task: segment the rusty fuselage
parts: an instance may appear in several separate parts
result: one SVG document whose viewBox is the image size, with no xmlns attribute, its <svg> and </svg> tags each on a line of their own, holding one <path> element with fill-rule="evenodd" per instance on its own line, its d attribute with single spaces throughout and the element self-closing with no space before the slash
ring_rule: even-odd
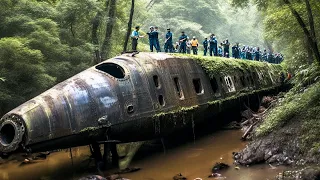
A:
<svg viewBox="0 0 320 180">
<path fill-rule="evenodd" d="M 265 77 L 259 72 L 244 72 L 236 69 L 228 74 L 222 74 L 211 79 L 200 65 L 189 57 L 178 57 L 161 53 L 141 53 L 134 56 L 126 54 L 107 60 L 76 75 L 60 83 L 36 97 L 28 101 L 4 115 L 0 121 L 0 152 L 9 153 L 19 150 L 32 151 L 42 151 L 72 147 L 90 144 L 97 141 L 116 140 L 122 142 L 126 142 L 153 139 L 182 128 L 191 123 L 198 123 L 205 118 L 201 117 L 211 113 L 220 113 L 221 107 L 209 102 L 226 99 L 244 90 L 256 90 L 280 86 L 277 76 L 269 74 Z M 200 107 L 180 117 L 175 116 L 172 112 L 182 107 L 195 107 Z M 165 115 L 171 112 L 170 116 Z"/>
</svg>

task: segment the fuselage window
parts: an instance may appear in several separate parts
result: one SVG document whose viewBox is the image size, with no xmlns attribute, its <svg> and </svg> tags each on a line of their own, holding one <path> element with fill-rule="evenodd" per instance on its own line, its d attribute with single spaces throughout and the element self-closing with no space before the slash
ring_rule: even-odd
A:
<svg viewBox="0 0 320 180">
<path fill-rule="evenodd" d="M 231 92 L 235 91 L 235 88 L 230 76 L 226 76 L 228 77 L 225 77 L 225 81 L 229 92 Z"/>
<path fill-rule="evenodd" d="M 161 106 L 165 106 L 165 104 L 164 97 L 161 95 L 159 95 L 158 98 L 159 103 Z"/>
<path fill-rule="evenodd" d="M 174 80 L 176 91 L 180 99 L 184 99 L 183 91 L 182 91 L 178 77 L 175 77 Z"/>
<path fill-rule="evenodd" d="M 154 83 L 156 88 L 160 88 L 159 79 L 157 75 L 154 75 L 153 78 Z"/>
<path fill-rule="evenodd" d="M 193 83 L 195 91 L 197 94 L 203 94 L 204 92 L 201 82 L 200 78 L 196 78 L 198 79 L 193 79 Z"/>
<path fill-rule="evenodd" d="M 210 79 L 210 83 L 213 91 L 215 94 L 218 90 L 218 84 L 215 77 L 214 77 Z"/>
<path fill-rule="evenodd" d="M 116 78 L 124 78 L 125 76 L 125 72 L 124 70 L 120 65 L 112 63 L 104 63 L 102 64 L 101 64 L 95 67 L 97 69 L 106 73 L 107 73 Z"/>
</svg>

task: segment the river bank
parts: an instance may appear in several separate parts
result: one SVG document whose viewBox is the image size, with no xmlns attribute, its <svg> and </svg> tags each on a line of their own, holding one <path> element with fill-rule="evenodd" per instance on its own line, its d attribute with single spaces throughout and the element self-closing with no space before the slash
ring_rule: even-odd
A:
<svg viewBox="0 0 320 180">
<path fill-rule="evenodd" d="M 313 179 L 320 178 L 320 172 L 318 168 L 312 168 L 320 165 L 320 82 L 316 82 L 306 85 L 297 85 L 287 93 L 277 100 L 277 105 L 269 111 L 267 115 L 260 124 L 257 124 L 252 136 L 253 140 L 249 143 L 247 147 L 235 154 L 235 159 L 238 164 L 244 165 L 250 165 L 262 163 L 268 163 L 274 165 L 288 165 L 293 168 L 298 169 L 303 169 L 288 173 L 283 173 L 279 179 L 288 179 L 292 178 L 291 176 L 304 178 L 301 174 L 307 169 L 312 169 L 308 172 L 314 171 L 314 174 L 311 178 L 304 176 L 308 179 Z"/>
</svg>

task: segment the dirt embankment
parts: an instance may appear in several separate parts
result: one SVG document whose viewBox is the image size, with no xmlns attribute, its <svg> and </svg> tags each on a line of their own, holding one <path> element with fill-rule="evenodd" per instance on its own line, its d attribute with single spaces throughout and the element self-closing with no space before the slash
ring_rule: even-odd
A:
<svg viewBox="0 0 320 180">
<path fill-rule="evenodd" d="M 320 170 L 316 168 L 305 168 L 308 166 L 316 167 L 320 165 L 320 82 L 319 82 L 304 88 L 294 88 L 287 93 L 270 99 L 268 105 L 259 112 L 250 114 L 250 109 L 243 115 L 250 115 L 242 122 L 244 133 L 243 138 L 250 141 L 246 148 L 239 152 L 234 153 L 235 163 L 243 165 L 251 165 L 259 163 L 267 163 L 271 166 L 284 165 L 289 165 L 293 168 L 301 169 L 298 171 L 292 171 L 280 174 L 279 179 L 290 179 L 290 177 L 300 177 L 300 179 L 315 179 L 320 178 Z M 307 172 L 313 172 L 314 175 L 308 178 L 304 178 Z"/>
</svg>

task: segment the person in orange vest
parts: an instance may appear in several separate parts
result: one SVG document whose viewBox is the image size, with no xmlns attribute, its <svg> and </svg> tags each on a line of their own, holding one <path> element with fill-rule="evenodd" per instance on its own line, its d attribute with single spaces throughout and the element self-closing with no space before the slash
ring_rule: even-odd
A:
<svg viewBox="0 0 320 180">
<path fill-rule="evenodd" d="M 198 44 L 199 46 L 198 41 L 194 35 L 192 41 L 191 39 L 191 44 L 193 52 L 193 55 L 197 55 L 198 53 Z"/>
<path fill-rule="evenodd" d="M 292 77 L 291 73 L 289 72 L 287 72 L 287 77 L 286 81 L 289 81 Z"/>
</svg>

